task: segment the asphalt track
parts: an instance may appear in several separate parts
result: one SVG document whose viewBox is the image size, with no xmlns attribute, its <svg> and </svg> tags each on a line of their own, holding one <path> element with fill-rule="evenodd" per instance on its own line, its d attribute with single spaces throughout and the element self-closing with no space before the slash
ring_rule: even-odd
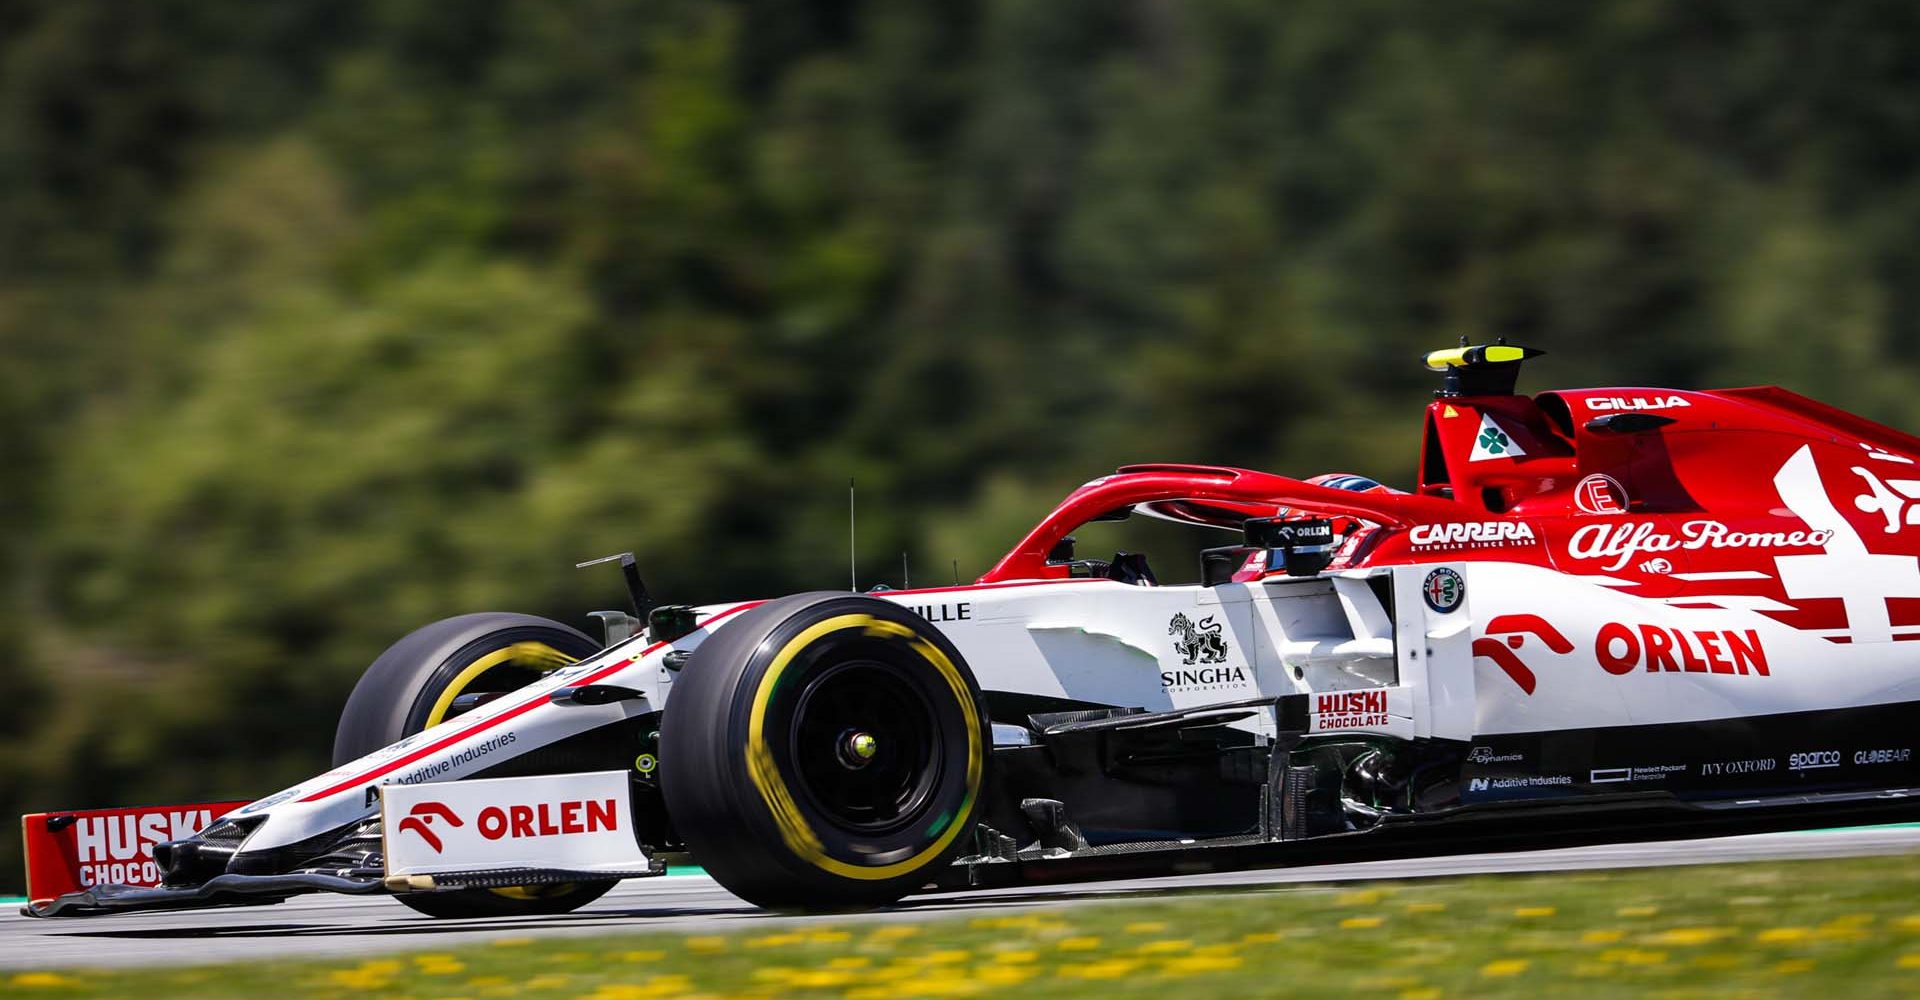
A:
<svg viewBox="0 0 1920 1000">
<path fill-rule="evenodd" d="M 841 923 L 912 920 L 1033 908 L 1059 908 L 1143 898 L 1178 891 L 1236 894 L 1289 891 L 1301 886 L 1333 881 L 1577 870 L 1895 854 L 1920 850 L 1920 823 L 1842 829 L 1386 861 L 1078 884 L 1060 887 L 961 892 L 915 897 L 887 910 L 853 916 L 803 917 L 769 915 L 736 900 L 703 874 L 628 881 L 592 905 L 563 917 L 446 922 L 420 917 L 390 899 L 315 895 L 268 906 L 59 919 L 0 916 L 0 969 L 168 965 L 302 956 L 355 955 L 444 948 L 506 937 L 557 937 L 657 930 L 712 933 L 808 921 Z"/>
</svg>

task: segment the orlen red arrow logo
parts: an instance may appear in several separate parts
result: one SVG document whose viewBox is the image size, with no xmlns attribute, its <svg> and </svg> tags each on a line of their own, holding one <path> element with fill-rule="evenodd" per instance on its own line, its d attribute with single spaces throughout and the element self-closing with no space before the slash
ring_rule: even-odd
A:
<svg viewBox="0 0 1920 1000">
<path fill-rule="evenodd" d="M 1471 647 L 1474 657 L 1485 657 L 1493 661 L 1528 695 L 1534 694 L 1536 678 L 1533 672 L 1513 651 L 1522 648 L 1527 634 L 1533 634 L 1554 653 L 1563 655 L 1572 652 L 1574 646 L 1563 634 L 1539 616 L 1528 614 L 1497 615 L 1489 622 L 1486 630 L 1488 637 L 1476 639 Z M 1507 635 L 1504 641 L 1492 636 Z"/>
<path fill-rule="evenodd" d="M 401 831 L 413 830 L 438 854 L 443 850 L 443 842 L 430 826 L 434 819 L 444 819 L 451 827 L 460 827 L 465 824 L 450 808 L 440 802 L 426 801 L 415 804 L 396 826 Z"/>
</svg>

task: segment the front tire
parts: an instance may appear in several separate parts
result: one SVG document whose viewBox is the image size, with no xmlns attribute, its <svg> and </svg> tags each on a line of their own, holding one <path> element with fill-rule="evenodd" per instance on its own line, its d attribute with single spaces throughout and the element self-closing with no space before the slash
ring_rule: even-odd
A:
<svg viewBox="0 0 1920 1000">
<path fill-rule="evenodd" d="M 670 818 L 696 860 L 729 891 L 764 908 L 815 910 L 857 908 L 888 904 L 921 887 L 957 852 L 973 822 L 985 778 L 990 723 L 977 684 L 957 650 L 927 622 L 891 603 L 854 594 L 800 594 L 758 606 L 698 646 L 673 688 L 662 722 L 662 787 Z"/>
<path fill-rule="evenodd" d="M 462 694 L 505 692 L 532 682 L 551 670 L 598 652 L 599 645 L 581 631 L 551 620 L 524 614 L 485 612 L 445 619 L 417 629 L 390 646 L 364 672 L 343 708 L 333 748 L 333 765 L 337 767 L 446 720 L 455 698 Z"/>
<path fill-rule="evenodd" d="M 549 671 L 594 654 L 601 647 L 584 633 L 558 622 L 527 615 L 495 612 L 465 615 L 436 622 L 407 635 L 384 652 L 361 677 L 341 714 L 332 755 L 336 767 L 447 720 L 459 696 L 504 693 L 537 680 Z M 570 911 L 595 900 L 615 884 L 612 880 L 498 889 L 471 889 L 396 895 L 396 899 L 419 912 L 441 918 L 551 915 Z"/>
</svg>

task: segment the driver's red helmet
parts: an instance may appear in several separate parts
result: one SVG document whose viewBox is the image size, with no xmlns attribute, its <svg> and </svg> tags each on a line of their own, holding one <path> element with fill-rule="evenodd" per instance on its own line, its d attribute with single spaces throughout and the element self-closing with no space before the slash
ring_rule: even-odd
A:
<svg viewBox="0 0 1920 1000">
<path fill-rule="evenodd" d="M 1386 486 L 1371 478 L 1355 474 L 1342 472 L 1322 474 L 1305 480 L 1307 484 L 1362 493 L 1379 493 L 1398 494 L 1402 492 Z"/>
<path fill-rule="evenodd" d="M 1403 492 L 1386 486 L 1371 478 L 1351 473 L 1337 472 L 1317 475 L 1304 480 L 1306 484 L 1360 493 L 1404 494 Z M 1274 516 L 1289 519 L 1309 518 L 1317 515 L 1302 511 L 1297 511 L 1290 507 L 1282 506 L 1277 508 Z"/>
</svg>

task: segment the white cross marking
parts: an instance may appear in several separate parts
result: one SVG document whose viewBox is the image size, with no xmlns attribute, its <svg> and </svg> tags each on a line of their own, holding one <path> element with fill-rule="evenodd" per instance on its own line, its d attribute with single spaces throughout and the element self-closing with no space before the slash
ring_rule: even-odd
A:
<svg viewBox="0 0 1920 1000">
<path fill-rule="evenodd" d="M 1833 532 L 1822 554 L 1775 557 L 1776 567 L 1789 598 L 1840 598 L 1843 602 L 1854 642 L 1884 642 L 1893 639 L 1887 598 L 1920 597 L 1920 557 L 1870 554 L 1858 534 L 1829 498 L 1808 446 L 1803 446 L 1779 470 L 1773 481 L 1785 506 L 1814 529 Z"/>
</svg>

